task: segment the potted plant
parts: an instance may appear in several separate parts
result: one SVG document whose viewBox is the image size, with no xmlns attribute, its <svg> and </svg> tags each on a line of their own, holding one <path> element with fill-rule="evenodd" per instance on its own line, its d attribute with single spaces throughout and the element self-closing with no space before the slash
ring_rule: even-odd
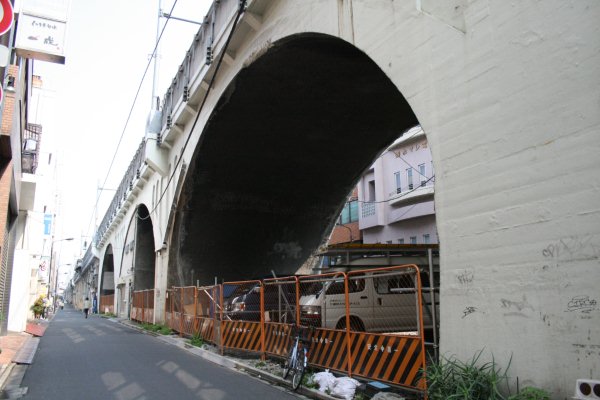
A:
<svg viewBox="0 0 600 400">
<path fill-rule="evenodd" d="M 30 309 L 34 314 L 34 318 L 39 318 L 43 315 L 45 306 L 44 305 L 44 300 L 43 296 L 40 296 L 34 303 L 30 308 Z"/>
</svg>

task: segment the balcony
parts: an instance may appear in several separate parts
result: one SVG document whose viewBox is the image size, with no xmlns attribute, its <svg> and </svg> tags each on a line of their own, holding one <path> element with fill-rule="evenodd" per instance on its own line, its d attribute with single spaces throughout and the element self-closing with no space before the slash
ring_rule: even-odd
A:
<svg viewBox="0 0 600 400">
<path fill-rule="evenodd" d="M 361 204 L 361 212 L 359 220 L 359 229 L 365 229 L 380 225 L 377 214 L 377 204 L 374 202 L 365 202 Z"/>
<path fill-rule="evenodd" d="M 394 207 L 407 205 L 408 204 L 417 203 L 426 201 L 433 200 L 434 194 L 434 185 L 426 185 L 424 186 L 420 186 L 415 189 L 405 192 L 395 194 L 390 197 L 389 205 Z"/>
</svg>

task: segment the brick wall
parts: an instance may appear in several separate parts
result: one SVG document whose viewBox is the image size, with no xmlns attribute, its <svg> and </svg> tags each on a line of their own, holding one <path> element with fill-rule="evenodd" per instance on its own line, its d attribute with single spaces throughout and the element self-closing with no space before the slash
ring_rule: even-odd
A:
<svg viewBox="0 0 600 400">
<path fill-rule="evenodd" d="M 10 136 L 13 124 L 13 117 L 15 106 L 15 95 L 14 91 L 4 90 L 4 106 L 2 114 L 2 119 L 0 127 L 0 132 L 2 135 L 6 135 Z M 8 73 L 14 77 L 18 79 L 18 67 L 14 65 L 10 65 L 8 68 Z"/>
</svg>

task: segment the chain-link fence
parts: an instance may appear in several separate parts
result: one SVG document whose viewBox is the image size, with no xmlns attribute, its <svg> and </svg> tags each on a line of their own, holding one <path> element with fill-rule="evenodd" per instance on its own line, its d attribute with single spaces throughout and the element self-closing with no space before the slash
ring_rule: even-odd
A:
<svg viewBox="0 0 600 400">
<path fill-rule="evenodd" d="M 263 310 L 264 328 L 265 346 L 264 351 L 269 354 L 280 356 L 286 355 L 291 343 L 290 336 L 290 331 L 291 327 L 298 324 L 299 318 L 299 308 L 297 307 L 299 296 L 299 281 L 297 277 L 286 277 L 282 278 L 265 279 L 263 282 Z"/>
<path fill-rule="evenodd" d="M 236 349 L 260 353 L 264 352 L 264 306 L 263 285 L 261 281 L 241 281 L 239 282 L 227 282 L 223 284 L 223 293 L 222 302 L 224 311 L 220 322 L 221 344 L 222 348 Z"/>
</svg>

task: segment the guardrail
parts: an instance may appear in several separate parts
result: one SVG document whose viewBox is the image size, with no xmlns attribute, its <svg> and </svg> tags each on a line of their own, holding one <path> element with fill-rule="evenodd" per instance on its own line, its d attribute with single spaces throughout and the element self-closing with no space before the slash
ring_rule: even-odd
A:
<svg viewBox="0 0 600 400">
<path fill-rule="evenodd" d="M 205 76 L 216 54 L 215 45 L 222 36 L 226 27 L 239 8 L 245 3 L 239 0 L 219 0 L 213 2 L 179 68 L 177 73 L 163 98 L 162 106 L 161 129 L 170 129 L 172 122 L 172 115 L 175 108 L 180 101 L 187 102 L 189 97 L 191 81 L 196 75 L 200 80 Z"/>
<path fill-rule="evenodd" d="M 111 224 L 121 208 L 128 195 L 133 189 L 134 181 L 140 177 L 140 170 L 143 164 L 144 166 L 146 140 L 144 138 L 138 148 L 126 172 L 119 185 L 111 203 L 107 210 L 103 219 L 95 235 L 95 244 L 98 246 L 103 237 L 108 231 Z"/>
</svg>

